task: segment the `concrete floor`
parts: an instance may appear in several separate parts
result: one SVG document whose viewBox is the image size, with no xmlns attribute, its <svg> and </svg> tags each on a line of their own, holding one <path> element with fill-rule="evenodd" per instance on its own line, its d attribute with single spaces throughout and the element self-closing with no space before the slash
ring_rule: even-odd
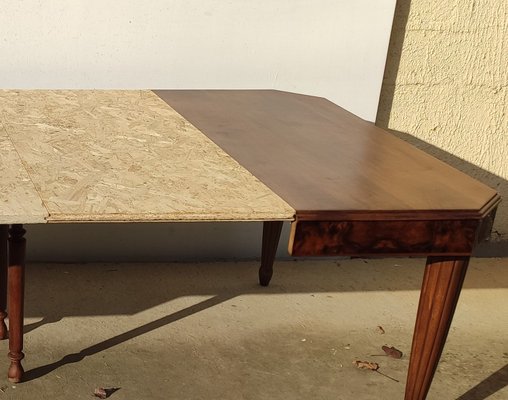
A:
<svg viewBox="0 0 508 400">
<path fill-rule="evenodd" d="M 340 260 L 277 262 L 275 275 L 269 288 L 261 288 L 256 283 L 258 262 L 183 264 L 30 264 L 27 269 L 25 359 L 27 382 L 13 386 L 3 375 L 0 379 L 0 399 L 91 399 L 95 387 L 120 387 L 110 399 L 402 399 L 424 259 L 399 259 L 367 260 Z M 444 400 L 508 399 L 508 259 L 474 259 L 471 264 L 447 344 L 428 399 Z M 380 371 L 400 381 L 396 382 L 374 372 L 356 369 L 351 363 L 356 359 L 376 361 L 381 365 Z M 382 353 L 380 347 L 385 344 L 396 347 L 406 353 L 401 360 L 370 356 Z M 7 344 L 4 340 L 0 352 L 7 353 Z M 378 324 L 384 328 L 385 334 L 379 333 Z"/>
</svg>

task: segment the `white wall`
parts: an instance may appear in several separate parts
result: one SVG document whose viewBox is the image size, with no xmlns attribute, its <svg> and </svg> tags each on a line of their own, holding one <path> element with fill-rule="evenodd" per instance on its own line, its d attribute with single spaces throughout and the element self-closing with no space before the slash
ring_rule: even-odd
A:
<svg viewBox="0 0 508 400">
<path fill-rule="evenodd" d="M 147 0 L 142 1 L 112 0 L 0 0 L 0 88 L 272 88 L 325 97 L 369 121 L 375 119 L 395 4 L 395 0 Z M 195 245 L 188 258 L 216 256 L 207 246 L 199 247 L 206 238 L 212 238 L 217 243 L 226 241 L 235 248 L 226 255 L 250 257 L 258 253 L 259 225 L 200 225 L 200 229 L 178 225 L 152 227 L 153 238 L 161 239 L 160 245 L 150 250 L 155 258 L 164 258 L 164 254 L 174 254 L 163 245 L 172 241 L 193 240 Z M 100 249 L 107 237 L 114 243 L 115 238 L 124 235 L 120 246 L 127 255 L 135 247 L 143 228 L 129 236 L 124 234 L 126 228 L 121 226 L 97 226 L 95 235 L 88 227 L 74 228 L 84 240 L 74 241 L 65 233 L 69 227 L 35 228 L 31 234 L 31 256 L 38 259 L 49 258 L 60 248 L 68 246 L 69 257 L 93 259 L 106 257 Z M 249 247 L 230 241 L 236 237 L 253 244 Z M 196 241 L 188 235 L 203 235 Z"/>
<path fill-rule="evenodd" d="M 111 0 L 18 0 L 0 2 L 0 87 L 9 88 L 273 88 L 323 96 L 359 115 L 373 121 L 376 113 L 393 14 L 395 0 L 191 0 L 147 0 L 143 1 Z"/>
</svg>

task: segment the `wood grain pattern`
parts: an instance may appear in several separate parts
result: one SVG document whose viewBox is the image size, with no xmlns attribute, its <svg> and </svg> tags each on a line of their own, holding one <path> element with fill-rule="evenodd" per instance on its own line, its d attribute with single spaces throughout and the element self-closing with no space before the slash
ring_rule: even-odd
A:
<svg viewBox="0 0 508 400">
<path fill-rule="evenodd" d="M 424 400 L 428 392 L 443 349 L 457 303 L 469 262 L 469 257 L 428 257 L 426 265 L 420 298 L 412 345 L 405 397 L 406 400 Z"/>
<path fill-rule="evenodd" d="M 24 370 L 21 362 L 24 357 L 23 348 L 24 307 L 25 264 L 26 245 L 25 232 L 26 232 L 21 224 L 11 225 L 9 232 L 9 255 L 8 278 L 8 296 L 9 318 L 9 351 L 8 356 L 11 362 L 8 372 L 8 378 L 11 382 L 16 383 L 20 382 L 23 378 Z"/>
<path fill-rule="evenodd" d="M 0 225 L 0 340 L 5 340 L 8 336 L 8 331 L 5 323 L 5 319 L 7 316 L 7 278 L 8 256 L 8 225 Z"/>
<path fill-rule="evenodd" d="M 273 274 L 273 265 L 277 251 L 278 246 L 283 224 L 283 221 L 268 221 L 263 223 L 262 253 L 261 258 L 261 265 L 259 271 L 259 281 L 261 286 L 268 286 Z"/>
<path fill-rule="evenodd" d="M 477 232 L 477 243 L 484 241 L 489 239 L 491 235 L 496 214 L 497 210 L 497 207 L 488 212 L 481 220 L 481 223 Z"/>
<path fill-rule="evenodd" d="M 476 241 L 478 228 L 480 224 L 480 220 L 418 221 L 413 220 L 403 221 L 316 221 L 298 220 L 292 224 L 291 236 L 289 244 L 289 251 L 292 256 L 381 255 L 442 255 L 446 254 L 465 255 L 471 254 Z"/>
<path fill-rule="evenodd" d="M 157 90 L 157 94 L 285 200 L 296 210 L 298 218 L 318 219 L 335 220 L 357 219 L 361 216 L 366 219 L 390 219 L 393 212 L 403 215 L 403 219 L 456 219 L 479 218 L 481 209 L 489 202 L 497 203 L 499 198 L 495 191 L 370 123 L 360 119 L 325 99 L 275 91 L 218 90 L 173 91 Z"/>
<path fill-rule="evenodd" d="M 50 215 L 46 218 L 51 222 L 150 221 L 265 220 L 292 220 L 294 215 L 294 210 L 158 97 L 150 91 L 89 91 L 44 90 L 40 91 L 0 91 L 0 118 L 15 148 L 4 152 L 10 157 L 19 153 Z M 20 178 L 13 185 L 18 189 Z"/>
</svg>

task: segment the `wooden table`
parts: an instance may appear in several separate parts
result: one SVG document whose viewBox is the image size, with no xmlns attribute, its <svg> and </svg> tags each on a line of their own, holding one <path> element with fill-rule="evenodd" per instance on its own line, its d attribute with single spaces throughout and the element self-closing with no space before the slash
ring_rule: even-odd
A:
<svg viewBox="0 0 508 400">
<path fill-rule="evenodd" d="M 445 342 L 470 257 L 475 245 L 489 235 L 500 198 L 495 191 L 322 98 L 272 91 L 26 91 L 0 90 L 0 336 L 6 338 L 5 313 L 8 293 L 10 366 L 8 376 L 12 382 L 22 381 L 25 241 L 23 225 L 36 223 L 220 221 L 264 221 L 260 276 L 261 285 L 269 285 L 283 221 L 292 221 L 289 251 L 293 256 L 428 256 L 414 333 L 405 399 L 425 399 Z"/>
</svg>

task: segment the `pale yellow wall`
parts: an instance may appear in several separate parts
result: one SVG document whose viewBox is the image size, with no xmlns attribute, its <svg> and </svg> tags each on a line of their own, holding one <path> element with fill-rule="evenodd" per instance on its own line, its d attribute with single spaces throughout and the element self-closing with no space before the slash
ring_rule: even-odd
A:
<svg viewBox="0 0 508 400">
<path fill-rule="evenodd" d="M 508 0 L 398 0 L 377 120 L 377 125 L 400 132 L 400 136 L 495 188 L 500 192 L 504 200 L 498 211 L 492 242 L 503 242 L 508 240 Z"/>
</svg>

